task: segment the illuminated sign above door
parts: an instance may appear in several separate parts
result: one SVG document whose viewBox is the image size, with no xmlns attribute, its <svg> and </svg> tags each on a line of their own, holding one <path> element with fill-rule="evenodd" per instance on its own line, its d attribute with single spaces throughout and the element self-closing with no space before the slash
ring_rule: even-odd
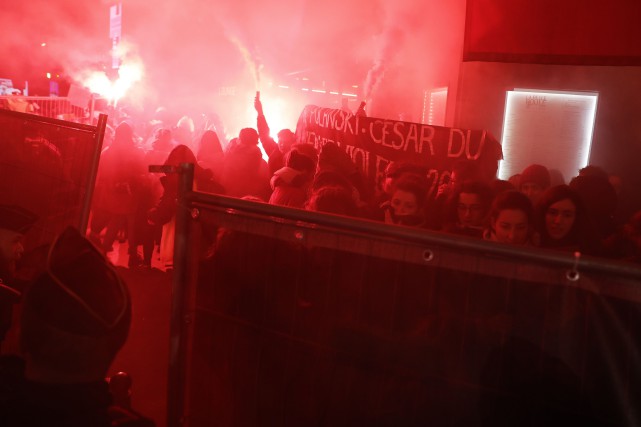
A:
<svg viewBox="0 0 641 427">
<path fill-rule="evenodd" d="M 515 89 L 507 92 L 501 141 L 504 158 L 499 167 L 499 179 L 506 179 L 520 172 L 528 166 L 535 163 L 546 166 L 557 179 L 552 181 L 568 183 L 574 176 L 578 175 L 578 170 L 588 164 L 596 113 L 598 94 L 594 92 L 578 92 L 546 91 L 530 89 Z"/>
</svg>

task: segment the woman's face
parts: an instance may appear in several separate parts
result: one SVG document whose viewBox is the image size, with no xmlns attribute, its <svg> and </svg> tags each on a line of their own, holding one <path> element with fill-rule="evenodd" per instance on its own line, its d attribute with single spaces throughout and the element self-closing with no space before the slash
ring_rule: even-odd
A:
<svg viewBox="0 0 641 427">
<path fill-rule="evenodd" d="M 393 194 L 391 200 L 391 207 L 393 208 L 395 215 L 400 216 L 414 215 L 418 214 L 418 210 L 419 210 L 417 202 L 416 197 L 413 193 L 401 190 L 396 190 Z"/>
<path fill-rule="evenodd" d="M 546 211 L 545 222 L 546 230 L 550 238 L 557 240 L 562 239 L 568 235 L 572 229 L 576 218 L 576 207 L 570 199 L 564 199 L 550 205 Z"/>
<path fill-rule="evenodd" d="M 525 212 L 515 209 L 503 209 L 498 215 L 492 224 L 494 229 L 494 239 L 499 242 L 504 243 L 517 244 L 524 244 L 528 241 L 529 227 L 528 217 Z"/>
</svg>

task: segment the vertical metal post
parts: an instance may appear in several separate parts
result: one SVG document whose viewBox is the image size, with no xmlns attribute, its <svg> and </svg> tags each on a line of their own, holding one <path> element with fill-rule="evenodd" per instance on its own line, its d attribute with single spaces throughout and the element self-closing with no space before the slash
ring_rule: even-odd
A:
<svg viewBox="0 0 641 427">
<path fill-rule="evenodd" d="M 94 135 L 95 147 L 91 160 L 90 170 L 87 185 L 86 193 L 84 197 L 84 202 L 82 208 L 79 224 L 79 230 L 84 233 L 87 230 L 91 206 L 94 187 L 95 185 L 99 161 L 102 148 L 108 116 L 102 113 L 99 117 L 96 131 Z"/>
<path fill-rule="evenodd" d="M 93 94 L 91 94 L 90 99 L 89 115 L 89 119 L 87 123 L 91 125 L 92 123 L 93 125 L 93 119 L 95 107 L 95 98 Z"/>
<path fill-rule="evenodd" d="M 186 347 L 185 324 L 186 286 L 189 278 L 188 259 L 190 227 L 190 209 L 186 196 L 193 188 L 194 164 L 182 163 L 179 168 L 179 183 L 175 227 L 174 256 L 174 268 L 172 282 L 172 302 L 170 328 L 169 368 L 168 377 L 167 414 L 167 427 L 182 427 L 184 413 L 185 379 Z"/>
</svg>

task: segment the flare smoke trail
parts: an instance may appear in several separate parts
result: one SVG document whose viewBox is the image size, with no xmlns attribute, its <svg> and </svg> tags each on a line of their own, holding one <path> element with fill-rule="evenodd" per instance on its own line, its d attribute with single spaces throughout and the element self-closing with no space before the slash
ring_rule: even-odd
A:
<svg viewBox="0 0 641 427">
<path fill-rule="evenodd" d="M 258 55 L 256 53 L 252 53 L 237 37 L 233 36 L 228 36 L 229 40 L 237 47 L 243 58 L 246 64 L 250 69 L 255 86 L 255 88 L 258 92 L 260 89 L 260 76 L 263 65 L 260 60 Z"/>
<path fill-rule="evenodd" d="M 381 48 L 378 51 L 372 67 L 368 72 L 364 85 L 363 96 L 365 100 L 370 100 L 373 94 L 380 84 L 386 70 L 396 51 L 402 44 L 404 37 L 404 33 L 402 29 L 396 26 L 387 29 L 383 35 Z"/>
<path fill-rule="evenodd" d="M 151 1 L 123 0 L 122 38 L 134 43 L 145 68 L 144 78 L 129 89 L 120 106 L 134 101 L 140 115 L 149 115 L 161 105 L 171 111 L 171 120 L 185 115 L 218 114 L 229 128 L 251 126 L 255 122 L 252 99 L 258 85 L 270 117 L 280 115 L 273 106 L 279 104 L 289 108 L 283 127 L 294 127 L 300 112 L 306 103 L 339 108 L 340 98 L 332 92 L 358 92 L 379 117 L 395 117 L 401 111 L 421 111 L 423 89 L 445 86 L 456 78 L 460 62 L 465 13 L 465 0 L 438 1 L 434 0 L 325 0 L 321 2 L 302 0 L 207 2 L 200 0 L 165 0 L 162 7 Z M 45 76 L 48 71 L 58 80 L 62 97 L 72 70 L 88 69 L 105 71 L 113 81 L 116 77 L 110 67 L 109 8 L 113 0 L 30 0 L 26 2 L 15 2 L 0 14 L 0 25 L 5 36 L 0 50 L 0 77 L 13 79 L 15 87 L 22 88 L 29 79 L 30 95 L 49 95 L 49 82 Z M 304 81 L 310 92 L 300 91 Z M 314 94 L 311 89 L 324 90 Z"/>
<path fill-rule="evenodd" d="M 112 105 L 116 106 L 119 100 L 129 94 L 136 84 L 137 84 L 144 78 L 144 65 L 141 58 L 135 52 L 135 48 L 132 44 L 125 42 L 121 42 L 118 47 L 118 55 L 121 59 L 121 63 L 118 71 L 118 77 L 114 80 L 110 79 L 106 72 L 97 70 L 92 67 L 69 68 L 69 73 L 70 77 L 75 83 L 88 89 L 93 93 L 95 93 L 107 99 Z"/>
<path fill-rule="evenodd" d="M 383 31 L 379 38 L 379 45 L 376 51 L 373 64 L 367 74 L 363 87 L 363 95 L 364 99 L 370 101 L 381 83 L 388 68 L 392 65 L 396 58 L 405 48 L 405 42 L 408 37 L 416 34 L 421 27 L 422 21 L 421 21 L 425 6 L 411 0 L 400 0 L 392 3 L 383 2 L 382 5 L 385 10 L 385 21 Z"/>
</svg>

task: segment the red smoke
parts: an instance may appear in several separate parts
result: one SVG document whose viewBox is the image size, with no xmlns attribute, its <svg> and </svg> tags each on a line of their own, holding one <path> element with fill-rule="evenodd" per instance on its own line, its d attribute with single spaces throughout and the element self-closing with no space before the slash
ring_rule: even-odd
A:
<svg viewBox="0 0 641 427">
<path fill-rule="evenodd" d="M 297 112 L 308 102 L 339 108 L 342 96 L 329 93 L 353 93 L 368 100 L 368 115 L 393 118 L 403 113 L 419 121 L 422 107 L 422 92 L 428 88 L 448 86 L 455 81 L 461 55 L 465 4 L 463 0 L 444 2 L 435 0 L 359 1 L 329 0 L 320 3 L 304 0 L 212 2 L 201 0 L 170 0 L 155 2 L 123 0 L 123 40 L 131 45 L 145 66 L 144 84 L 130 94 L 137 99 L 128 100 L 150 112 L 160 105 L 179 110 L 178 115 L 217 112 L 224 121 L 238 120 L 244 123 L 228 124 L 230 128 L 254 125 L 252 106 L 255 90 L 260 87 L 267 115 L 271 100 L 290 103 Z M 2 57 L 11 59 L 0 64 L 0 76 L 14 79 L 17 87 L 29 78 L 33 88 L 36 77 L 56 66 L 69 78 L 79 70 L 110 63 L 109 8 L 112 2 L 105 0 L 31 0 L 14 4 L 0 15 L 0 24 L 6 39 L 0 48 Z M 296 114 L 292 113 L 283 125 L 295 128 Z M 358 99 L 353 99 L 349 106 L 354 110 Z M 300 87 L 310 90 L 303 94 Z"/>
</svg>

